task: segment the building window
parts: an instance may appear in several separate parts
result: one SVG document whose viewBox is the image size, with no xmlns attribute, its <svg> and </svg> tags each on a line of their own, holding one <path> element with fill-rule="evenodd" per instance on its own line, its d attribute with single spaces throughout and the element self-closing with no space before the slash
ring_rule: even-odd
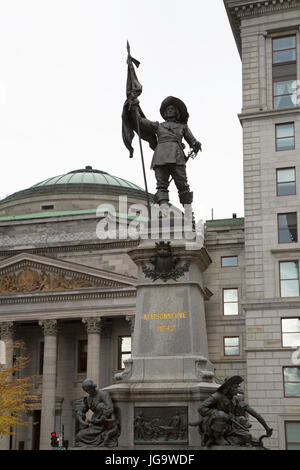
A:
<svg viewBox="0 0 300 470">
<path fill-rule="evenodd" d="M 87 370 L 87 340 L 79 340 L 78 343 L 78 354 L 77 369 L 77 373 L 85 373 Z"/>
<path fill-rule="evenodd" d="M 289 318 L 285 319 L 281 319 L 282 338 L 282 346 L 285 347 L 291 347 L 295 348 L 300 346 L 300 318 Z"/>
<path fill-rule="evenodd" d="M 300 367 L 285 367 L 283 368 L 284 390 L 284 396 L 287 397 L 300 397 Z"/>
<path fill-rule="evenodd" d="M 295 297 L 299 296 L 299 278 L 298 261 L 290 261 L 286 262 L 279 262 L 280 268 L 280 293 L 281 297 Z"/>
<path fill-rule="evenodd" d="M 122 336 L 118 338 L 118 370 L 124 369 L 125 367 L 124 361 L 130 358 L 131 356 L 131 337 L 129 336 Z"/>
<path fill-rule="evenodd" d="M 295 167 L 291 168 L 277 169 L 277 195 L 280 196 L 291 195 L 295 195 L 296 193 L 296 176 Z"/>
<path fill-rule="evenodd" d="M 232 289 L 223 289 L 223 314 L 226 315 L 238 315 L 238 290 L 239 289 L 236 288 Z"/>
<path fill-rule="evenodd" d="M 282 109 L 286 108 L 295 107 L 297 102 L 296 85 L 296 79 L 292 79 L 284 80 L 274 80 L 273 85 L 273 103 L 274 109 Z"/>
<path fill-rule="evenodd" d="M 292 421 L 288 422 L 285 422 L 286 447 L 287 450 L 300 450 L 300 421 Z"/>
<path fill-rule="evenodd" d="M 276 151 L 292 150 L 295 149 L 295 128 L 294 123 L 287 123 L 285 124 L 278 124 L 275 126 L 276 132 Z"/>
<path fill-rule="evenodd" d="M 236 256 L 226 256 L 221 258 L 221 266 L 224 267 L 234 267 L 238 266 L 238 257 Z"/>
<path fill-rule="evenodd" d="M 39 375 L 43 375 L 43 371 L 44 353 L 44 341 L 40 341 L 39 344 L 39 356 L 38 373 Z"/>
<path fill-rule="evenodd" d="M 296 62 L 296 38 L 295 34 L 290 36 L 282 37 L 273 39 L 273 65 L 294 62 Z"/>
<path fill-rule="evenodd" d="M 227 356 L 239 356 L 240 354 L 240 348 L 239 341 L 239 337 L 224 337 L 224 355 Z"/>
<path fill-rule="evenodd" d="M 281 243 L 293 243 L 298 241 L 297 238 L 297 213 L 288 213 L 284 214 L 278 214 L 278 242 Z"/>
</svg>

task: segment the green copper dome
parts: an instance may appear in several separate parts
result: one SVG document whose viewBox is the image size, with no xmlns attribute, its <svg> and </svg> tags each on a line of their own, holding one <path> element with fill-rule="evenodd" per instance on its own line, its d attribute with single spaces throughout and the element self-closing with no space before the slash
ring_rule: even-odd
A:
<svg viewBox="0 0 300 470">
<path fill-rule="evenodd" d="M 38 188 L 56 185 L 83 185 L 88 184 L 106 186 L 114 186 L 124 188 L 128 188 L 139 191 L 143 191 L 143 189 L 136 185 L 128 181 L 118 177 L 112 176 L 105 172 L 98 170 L 96 170 L 89 166 L 88 165 L 85 169 L 72 171 L 64 175 L 61 175 L 47 179 L 31 187 L 30 189 Z"/>
<path fill-rule="evenodd" d="M 29 188 L 12 194 L 1 201 L 0 205 L 11 201 L 40 195 L 61 194 L 92 194 L 110 196 L 117 196 L 126 195 L 133 198 L 145 200 L 147 195 L 142 188 L 126 180 L 109 174 L 103 171 L 94 169 L 90 166 L 87 166 L 83 169 L 75 170 L 65 174 L 49 178 Z"/>
</svg>

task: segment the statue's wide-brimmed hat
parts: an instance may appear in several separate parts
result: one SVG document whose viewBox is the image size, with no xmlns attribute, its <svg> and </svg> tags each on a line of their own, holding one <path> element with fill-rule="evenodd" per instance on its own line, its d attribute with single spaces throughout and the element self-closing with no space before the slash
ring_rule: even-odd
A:
<svg viewBox="0 0 300 470">
<path fill-rule="evenodd" d="M 222 385 L 217 390 L 221 392 L 229 388 L 233 385 L 237 385 L 241 384 L 244 380 L 241 376 L 236 375 L 236 376 L 227 377 L 224 381 Z"/>
<path fill-rule="evenodd" d="M 162 103 L 160 109 L 160 113 L 163 118 L 166 110 L 168 106 L 172 106 L 176 107 L 179 111 L 180 115 L 179 122 L 184 123 L 182 124 L 187 124 L 189 118 L 189 114 L 186 106 L 184 102 L 178 98 L 172 96 L 168 96 L 170 97 L 165 98 Z"/>
</svg>

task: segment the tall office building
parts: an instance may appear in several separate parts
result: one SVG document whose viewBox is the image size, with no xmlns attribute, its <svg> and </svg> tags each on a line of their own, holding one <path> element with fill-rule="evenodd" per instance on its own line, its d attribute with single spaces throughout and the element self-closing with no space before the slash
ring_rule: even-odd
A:
<svg viewBox="0 0 300 470">
<path fill-rule="evenodd" d="M 269 1 L 235 0 L 225 0 L 225 5 L 242 62 L 243 74 L 243 108 L 239 116 L 243 129 L 245 228 L 245 289 L 242 307 L 245 313 L 246 331 L 247 396 L 250 403 L 262 414 L 274 431 L 270 444 L 273 449 L 300 449 L 300 354 L 295 353 L 300 345 L 300 325 L 299 272 L 300 249 L 298 228 L 300 193 L 299 180 L 300 162 L 299 157 L 300 133 L 299 78 L 300 56 L 300 0 L 273 0 Z M 253 430 L 258 425 L 253 422 Z"/>
</svg>

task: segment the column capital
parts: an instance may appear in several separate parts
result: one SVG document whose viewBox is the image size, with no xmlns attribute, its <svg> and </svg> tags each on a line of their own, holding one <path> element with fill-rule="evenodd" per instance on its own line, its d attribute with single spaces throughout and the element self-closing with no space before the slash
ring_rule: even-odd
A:
<svg viewBox="0 0 300 470">
<path fill-rule="evenodd" d="M 13 321 L 12 323 L 11 321 L 9 322 L 1 322 L 0 325 L 0 337 L 3 339 L 8 338 L 12 338 L 14 334 L 15 330 L 15 326 Z"/>
<path fill-rule="evenodd" d="M 40 320 L 39 322 L 39 326 L 41 326 L 43 330 L 44 334 L 44 336 L 56 336 L 58 331 L 58 324 L 57 320 L 53 319 L 49 320 L 49 319 L 45 320 Z"/>
<path fill-rule="evenodd" d="M 87 331 L 88 334 L 98 333 L 99 334 L 101 333 L 103 326 L 103 322 L 102 317 L 90 317 L 86 318 L 82 318 L 82 322 L 85 324 Z"/>
</svg>

